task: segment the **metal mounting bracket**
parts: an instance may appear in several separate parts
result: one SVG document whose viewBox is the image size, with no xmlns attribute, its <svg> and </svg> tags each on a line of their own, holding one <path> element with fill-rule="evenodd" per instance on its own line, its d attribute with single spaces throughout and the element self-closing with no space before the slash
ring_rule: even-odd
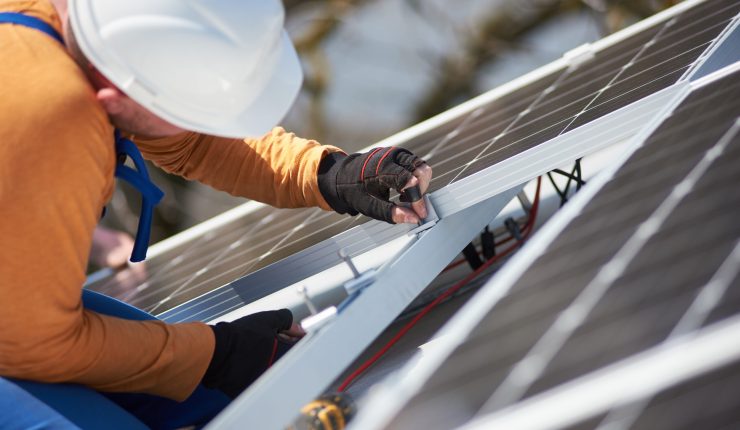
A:
<svg viewBox="0 0 740 430">
<path fill-rule="evenodd" d="M 353 299 L 340 310 L 324 312 L 336 314 L 322 324 L 319 330 L 314 329 L 289 352 L 234 401 L 206 427 L 212 429 L 235 429 L 245 427 L 264 429 L 284 429 L 304 405 L 321 394 L 437 275 L 466 244 L 488 224 L 521 189 L 522 184 L 487 200 L 449 215 L 408 245 L 406 249 L 377 271 L 375 283 L 353 295 Z"/>
</svg>

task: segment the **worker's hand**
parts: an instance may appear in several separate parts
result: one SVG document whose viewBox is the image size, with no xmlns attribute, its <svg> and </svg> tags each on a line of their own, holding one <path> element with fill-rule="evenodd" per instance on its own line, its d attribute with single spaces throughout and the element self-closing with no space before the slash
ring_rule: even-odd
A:
<svg viewBox="0 0 740 430">
<path fill-rule="evenodd" d="M 134 244 L 134 239 L 127 233 L 106 228 L 101 226 L 97 226 L 94 231 L 92 241 L 92 247 L 90 255 L 90 260 L 96 265 L 102 268 L 108 267 L 113 268 L 117 268 L 125 266 L 131 254 Z"/>
<path fill-rule="evenodd" d="M 395 205 L 388 201 L 391 188 L 400 192 L 419 186 L 419 198 L 427 191 L 433 170 L 421 159 L 403 148 L 390 148 L 377 148 L 367 153 L 347 155 L 340 153 L 330 153 L 320 163 L 318 179 L 320 191 L 327 202 L 336 212 L 354 215 L 361 213 L 370 217 L 392 223 L 417 223 L 428 215 L 423 199 L 413 202 L 410 208 Z"/>
<path fill-rule="evenodd" d="M 260 312 L 240 318 L 232 322 L 221 322 L 212 327 L 215 337 L 215 350 L 210 364 L 202 380 L 204 386 L 220 390 L 229 396 L 234 398 L 259 377 L 299 339 L 306 333 L 293 320 L 292 313 L 287 309 L 274 311 Z"/>
</svg>

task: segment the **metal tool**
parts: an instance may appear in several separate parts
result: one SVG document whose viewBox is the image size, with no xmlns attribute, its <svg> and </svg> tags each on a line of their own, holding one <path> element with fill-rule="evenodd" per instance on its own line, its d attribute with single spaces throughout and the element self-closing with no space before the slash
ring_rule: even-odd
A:
<svg viewBox="0 0 740 430">
<path fill-rule="evenodd" d="M 356 409 L 355 404 L 351 397 L 343 393 L 333 393 L 324 395 L 317 399 L 309 403 L 301 409 L 301 414 L 290 430 L 340 430 L 345 429 L 349 421 L 356 414 Z"/>
</svg>

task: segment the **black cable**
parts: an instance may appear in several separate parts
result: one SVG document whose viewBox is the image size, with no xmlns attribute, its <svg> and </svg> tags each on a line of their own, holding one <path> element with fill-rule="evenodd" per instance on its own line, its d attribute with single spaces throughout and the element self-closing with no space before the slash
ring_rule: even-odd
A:
<svg viewBox="0 0 740 430">
<path fill-rule="evenodd" d="M 575 160 L 572 171 L 569 173 L 560 169 L 555 169 L 547 173 L 548 178 L 556 192 L 560 198 L 560 208 L 569 200 L 568 193 L 572 184 L 574 181 L 576 188 L 576 192 L 580 190 L 582 186 L 587 183 L 582 179 L 581 158 Z M 560 189 L 553 178 L 552 173 L 556 173 L 567 178 L 568 179 L 563 190 Z"/>
</svg>

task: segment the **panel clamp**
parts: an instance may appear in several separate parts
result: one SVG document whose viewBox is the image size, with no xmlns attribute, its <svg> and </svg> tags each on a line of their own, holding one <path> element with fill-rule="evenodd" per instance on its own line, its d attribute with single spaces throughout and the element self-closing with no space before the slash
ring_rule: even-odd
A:
<svg viewBox="0 0 740 430">
<path fill-rule="evenodd" d="M 306 318 L 301 321 L 301 327 L 307 332 L 316 331 L 335 319 L 337 315 L 353 301 L 358 297 L 362 290 L 368 287 L 375 281 L 377 271 L 372 268 L 361 274 L 350 257 L 344 249 L 341 249 L 338 254 L 350 269 L 353 275 L 352 279 L 344 283 L 344 288 L 348 296 L 337 306 L 331 306 L 325 309 L 320 312 L 316 312 L 316 308 L 308 296 L 305 285 L 299 291 L 303 297 L 312 315 Z"/>
<path fill-rule="evenodd" d="M 418 234 L 433 227 L 440 219 L 435 209 L 431 199 L 430 195 L 427 194 L 423 196 L 425 204 L 427 211 L 427 217 L 423 219 L 419 226 L 415 228 L 408 232 L 409 236 Z"/>
<path fill-rule="evenodd" d="M 563 58 L 567 63 L 570 69 L 574 69 L 595 57 L 595 52 L 591 43 L 586 43 L 566 52 L 563 56 Z"/>
</svg>

